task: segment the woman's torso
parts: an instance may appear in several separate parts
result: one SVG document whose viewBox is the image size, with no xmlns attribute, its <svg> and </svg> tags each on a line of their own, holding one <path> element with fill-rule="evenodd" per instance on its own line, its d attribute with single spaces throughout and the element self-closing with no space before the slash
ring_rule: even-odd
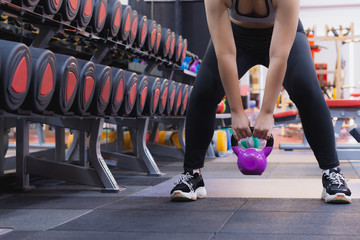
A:
<svg viewBox="0 0 360 240">
<path fill-rule="evenodd" d="M 242 27 L 251 28 L 268 28 L 274 26 L 275 16 L 275 11 L 274 2 L 277 0 L 223 0 L 228 8 L 229 8 L 230 18 L 232 22 Z"/>
</svg>

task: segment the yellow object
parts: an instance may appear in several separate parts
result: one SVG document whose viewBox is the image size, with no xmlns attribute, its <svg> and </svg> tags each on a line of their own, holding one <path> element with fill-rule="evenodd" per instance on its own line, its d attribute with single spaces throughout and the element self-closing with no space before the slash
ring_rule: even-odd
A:
<svg viewBox="0 0 360 240">
<path fill-rule="evenodd" d="M 130 133 L 129 131 L 125 131 L 124 134 L 123 150 L 124 149 L 133 149 L 133 147 L 131 139 Z"/>
<path fill-rule="evenodd" d="M 171 142 L 172 144 L 180 149 L 182 149 L 179 141 L 179 134 L 178 132 L 174 132 L 171 136 Z"/>
<path fill-rule="evenodd" d="M 73 134 L 69 134 L 68 138 L 67 147 L 68 149 L 71 145 L 73 140 Z"/>
<path fill-rule="evenodd" d="M 171 146 L 174 147 L 174 146 L 181 149 L 181 145 L 180 144 L 178 134 L 180 134 L 176 131 L 159 131 L 158 140 L 158 144 L 163 145 Z"/>
<path fill-rule="evenodd" d="M 101 143 L 108 143 L 115 142 L 116 140 L 116 136 L 117 136 L 116 132 L 112 131 L 110 132 L 102 132 L 101 141 Z"/>
<path fill-rule="evenodd" d="M 221 130 L 215 132 L 216 136 L 216 147 L 217 151 L 222 152 L 227 152 L 227 136 L 225 131 Z"/>
</svg>

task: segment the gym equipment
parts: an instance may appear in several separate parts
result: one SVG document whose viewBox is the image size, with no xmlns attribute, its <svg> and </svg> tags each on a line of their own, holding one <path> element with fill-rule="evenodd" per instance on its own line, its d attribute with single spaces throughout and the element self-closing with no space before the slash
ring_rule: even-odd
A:
<svg viewBox="0 0 360 240">
<path fill-rule="evenodd" d="M 39 2 L 39 0 L 13 0 L 12 3 L 13 3 L 20 6 L 24 8 L 26 8 L 32 11 L 33 11 L 36 6 Z"/>
<path fill-rule="evenodd" d="M 93 99 L 95 90 L 95 86 L 96 72 L 94 63 L 92 62 L 78 59 L 79 72 L 79 84 L 75 100 L 72 107 L 71 106 L 71 110 L 78 114 L 82 115 L 86 114 L 90 106 Z"/>
<path fill-rule="evenodd" d="M 4 129 L 6 130 L 2 130 L 4 131 L 4 136 L 3 136 L 4 138 L 3 152 L 4 150 L 3 155 L 4 158 L 8 150 L 9 144 L 9 137 L 8 135 L 9 131 L 8 129 Z"/>
<path fill-rule="evenodd" d="M 138 14 L 136 10 L 133 10 L 131 14 L 131 25 L 130 29 L 131 29 L 128 39 L 128 43 L 131 47 L 132 46 L 136 38 L 138 30 Z"/>
<path fill-rule="evenodd" d="M 189 69 L 191 72 L 197 73 L 197 67 L 199 64 L 199 60 L 195 60 L 191 65 Z"/>
<path fill-rule="evenodd" d="M 79 74 L 78 69 L 78 65 L 77 61 L 74 57 L 60 54 L 55 54 L 57 66 L 56 77 L 55 92 L 51 102 L 48 107 L 49 109 L 62 114 L 67 114 L 75 99 L 77 91 L 78 85 Z"/>
<path fill-rule="evenodd" d="M 357 128 L 355 127 L 351 129 L 350 128 L 349 132 L 359 144 L 360 142 L 360 128 Z"/>
<path fill-rule="evenodd" d="M 177 63 L 178 62 L 179 62 L 182 56 L 183 52 L 182 53 L 183 47 L 183 40 L 181 35 L 175 35 L 176 42 L 175 45 L 175 50 L 173 58 L 173 61 Z"/>
<path fill-rule="evenodd" d="M 178 115 L 184 116 L 182 115 L 184 115 L 187 108 L 187 104 L 189 96 L 190 86 L 186 84 L 182 84 L 182 94 L 181 99 L 182 99 L 179 112 Z"/>
<path fill-rule="evenodd" d="M 226 132 L 227 142 L 227 151 L 231 150 L 231 143 L 232 129 L 220 129 Z"/>
<path fill-rule="evenodd" d="M 159 103 L 160 93 L 160 86 L 161 88 L 160 78 L 156 77 L 148 76 L 147 78 L 148 84 L 148 88 L 145 106 L 144 109 L 144 115 L 150 116 L 154 115 Z"/>
<path fill-rule="evenodd" d="M 161 84 L 160 89 L 160 95 L 159 100 L 158 107 L 156 111 L 156 112 L 158 115 L 162 115 L 165 109 L 168 97 L 168 93 L 169 89 L 168 90 L 169 84 L 167 79 L 161 79 L 160 84 Z"/>
<path fill-rule="evenodd" d="M 154 46 L 153 51 L 153 53 L 157 54 L 159 50 L 161 41 L 161 30 L 162 32 L 161 28 L 162 29 L 160 24 L 157 24 L 156 29 L 156 37 Z"/>
<path fill-rule="evenodd" d="M 227 140 L 227 136 L 226 131 L 222 130 L 215 130 L 213 136 L 211 144 L 213 148 L 214 152 L 214 155 L 218 157 L 223 157 L 226 153 L 228 149 Z"/>
<path fill-rule="evenodd" d="M 287 111 L 276 113 L 273 115 L 274 119 L 275 124 L 276 123 L 286 121 L 290 121 L 296 119 L 297 115 L 298 115 L 298 111 L 294 110 L 291 110 Z"/>
<path fill-rule="evenodd" d="M 251 148 L 259 148 L 260 144 L 260 140 L 258 138 L 254 138 L 253 136 L 249 137 L 246 137 L 248 138 L 242 139 L 240 140 L 240 144 L 244 149 Z"/>
<path fill-rule="evenodd" d="M 103 115 L 107 106 L 109 103 L 110 96 L 112 87 L 112 75 L 111 68 L 108 66 L 97 64 L 95 64 L 96 75 L 95 82 L 95 90 L 93 99 L 90 108 L 91 113 L 94 114 L 99 115 Z"/>
<path fill-rule="evenodd" d="M 217 111 L 216 113 L 218 114 L 225 113 L 226 109 L 226 105 L 225 101 L 226 103 L 226 98 L 224 97 L 217 106 Z"/>
<path fill-rule="evenodd" d="M 188 46 L 187 41 L 187 39 L 183 38 L 183 44 L 181 56 L 179 63 L 180 64 L 182 64 L 184 61 L 186 57 L 187 51 L 187 44 Z"/>
<path fill-rule="evenodd" d="M 107 113 L 111 115 L 117 115 L 123 101 L 124 97 L 125 82 L 124 77 L 124 72 L 122 69 L 116 68 L 111 68 L 112 74 L 112 86 L 110 100 L 106 112 Z"/>
<path fill-rule="evenodd" d="M 171 30 L 166 28 L 162 28 L 161 40 L 160 45 L 159 52 L 162 57 L 165 58 L 167 57 L 169 52 L 171 40 Z"/>
<path fill-rule="evenodd" d="M 124 116 L 126 116 L 130 114 L 134 107 L 137 94 L 138 76 L 136 73 L 128 71 L 124 71 L 125 75 L 125 84 L 124 99 L 120 108 L 119 115 Z"/>
<path fill-rule="evenodd" d="M 175 32 L 172 32 L 171 35 L 170 50 L 169 48 L 168 58 L 170 61 L 173 57 L 175 52 L 176 39 L 175 36 Z"/>
<path fill-rule="evenodd" d="M 148 83 L 148 76 L 144 75 L 139 75 L 138 78 L 137 90 L 137 94 L 135 102 L 135 105 L 130 115 L 130 116 L 134 116 L 136 117 L 141 116 L 144 109 L 147 97 L 148 89 L 149 88 Z"/>
<path fill-rule="evenodd" d="M 107 0 L 95 0 L 94 8 L 91 23 L 92 30 L 94 33 L 98 33 L 102 31 L 105 25 L 106 20 L 107 16 Z"/>
<path fill-rule="evenodd" d="M 79 11 L 76 20 L 77 18 L 78 26 L 81 28 L 83 28 L 89 25 L 90 22 L 93 15 L 94 5 L 94 0 L 82 0 L 84 1 L 80 1 Z"/>
<path fill-rule="evenodd" d="M 130 33 L 131 27 L 131 20 L 132 8 L 128 5 L 122 5 L 123 12 L 121 18 L 121 25 L 119 35 L 119 39 L 123 41 L 127 41 L 128 37 Z"/>
<path fill-rule="evenodd" d="M 42 6 L 45 14 L 53 16 L 54 15 L 60 10 L 63 0 L 40 0 L 38 6 Z"/>
<path fill-rule="evenodd" d="M 335 142 L 337 142 L 342 126 L 345 121 L 345 119 L 352 118 L 355 120 L 355 124 L 360 125 L 360 100 L 351 100 L 335 99 L 329 100 L 329 98 L 326 102 L 330 110 L 330 113 L 333 119 L 336 119 L 334 127 L 335 138 Z M 360 146 L 357 144 L 336 144 L 336 147 L 339 159 L 344 160 L 356 160 L 360 159 Z M 295 149 L 311 149 L 306 139 L 305 135 L 303 135 L 303 142 L 300 144 L 279 144 L 279 149 L 283 149 L 286 151 L 291 151 Z"/>
<path fill-rule="evenodd" d="M 183 62 L 182 63 L 180 68 L 183 69 L 187 69 L 185 70 L 189 69 L 190 65 L 189 67 L 190 60 L 191 62 L 191 57 L 190 56 L 186 56 Z"/>
<path fill-rule="evenodd" d="M 267 157 L 271 152 L 273 148 L 274 140 L 272 134 L 269 140 L 267 140 L 265 147 L 261 150 L 254 148 L 250 148 L 243 150 L 236 140 L 232 134 L 231 140 L 232 148 L 234 152 L 238 157 L 237 164 L 240 171 L 245 175 L 261 175 L 265 171 L 267 164 Z"/>
<path fill-rule="evenodd" d="M 181 105 L 182 97 L 182 83 L 176 82 L 175 83 L 176 88 L 175 95 L 175 100 L 173 109 L 172 114 L 174 116 L 178 115 L 179 110 Z"/>
<path fill-rule="evenodd" d="M 153 50 L 155 43 L 157 35 L 157 25 L 155 20 L 151 20 L 151 19 L 147 21 L 147 35 L 145 43 L 145 47 L 147 51 L 151 52 Z"/>
<path fill-rule="evenodd" d="M 0 108 L 10 111 L 14 111 L 18 110 L 23 103 L 25 99 L 28 92 L 31 80 L 31 72 L 32 66 L 30 52 L 27 46 L 21 43 L 13 42 L 4 40 L 0 40 L 0 58 L 1 62 L 0 83 Z"/>
<path fill-rule="evenodd" d="M 139 20 L 138 23 L 138 33 L 135 42 L 137 47 L 142 48 L 144 46 L 147 35 L 147 23 L 148 21 L 146 16 L 142 15 L 138 15 Z"/>
<path fill-rule="evenodd" d="M 108 0 L 107 11 L 107 16 L 104 29 L 103 28 L 103 32 L 108 32 L 109 37 L 115 37 L 118 35 L 120 28 L 121 22 L 122 8 L 121 1 L 119 0 Z"/>
<path fill-rule="evenodd" d="M 175 82 L 171 80 L 168 80 L 168 97 L 166 102 L 166 106 L 164 112 L 164 113 L 166 116 L 170 116 L 174 107 L 175 98 L 177 86 Z"/>
<path fill-rule="evenodd" d="M 44 111 L 49 104 L 53 96 L 55 89 L 56 65 L 55 55 L 51 51 L 43 49 L 35 48 L 30 47 L 30 51 L 32 64 L 32 76 L 29 91 L 27 95 L 26 100 L 23 105 L 25 109 L 31 110 L 36 112 L 40 112 Z"/>
<path fill-rule="evenodd" d="M 174 147 L 174 146 L 180 149 L 182 149 L 182 148 L 179 141 L 178 135 L 179 135 L 178 131 L 159 131 L 158 134 L 158 139 L 157 143 L 161 145 L 165 145 L 169 146 Z"/>
<path fill-rule="evenodd" d="M 62 19 L 64 21 L 70 22 L 71 21 L 75 19 L 79 10 L 80 2 L 79 0 L 63 0 L 63 3 L 60 11 L 58 12 L 61 13 Z"/>
</svg>

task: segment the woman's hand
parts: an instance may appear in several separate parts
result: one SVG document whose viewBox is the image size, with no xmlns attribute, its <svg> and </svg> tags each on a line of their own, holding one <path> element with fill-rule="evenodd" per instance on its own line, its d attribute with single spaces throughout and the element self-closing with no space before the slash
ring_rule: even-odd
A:
<svg viewBox="0 0 360 240">
<path fill-rule="evenodd" d="M 248 117 L 245 111 L 241 110 L 243 111 L 236 112 L 232 112 L 231 114 L 232 118 L 232 126 L 234 138 L 238 141 L 241 139 L 248 137 L 251 137 L 252 135 L 250 128 L 250 122 Z"/>
<path fill-rule="evenodd" d="M 253 135 L 256 138 L 268 140 L 270 138 L 274 123 L 273 114 L 271 113 L 264 113 L 260 111 L 260 112 L 255 122 L 254 130 Z"/>
</svg>

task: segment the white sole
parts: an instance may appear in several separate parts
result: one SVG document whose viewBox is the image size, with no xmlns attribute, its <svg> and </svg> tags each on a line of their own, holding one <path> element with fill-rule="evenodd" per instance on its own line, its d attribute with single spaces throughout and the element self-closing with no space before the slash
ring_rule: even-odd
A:
<svg viewBox="0 0 360 240">
<path fill-rule="evenodd" d="M 187 193 L 180 190 L 174 191 L 171 195 L 171 200 L 174 201 L 194 201 L 198 199 L 206 198 L 207 194 L 205 187 L 198 187 L 195 192 L 191 192 Z"/>
<path fill-rule="evenodd" d="M 328 194 L 324 188 L 321 199 L 325 200 L 325 202 L 330 203 L 351 203 L 351 197 L 346 195 L 342 193 L 338 193 L 333 195 Z"/>
</svg>

